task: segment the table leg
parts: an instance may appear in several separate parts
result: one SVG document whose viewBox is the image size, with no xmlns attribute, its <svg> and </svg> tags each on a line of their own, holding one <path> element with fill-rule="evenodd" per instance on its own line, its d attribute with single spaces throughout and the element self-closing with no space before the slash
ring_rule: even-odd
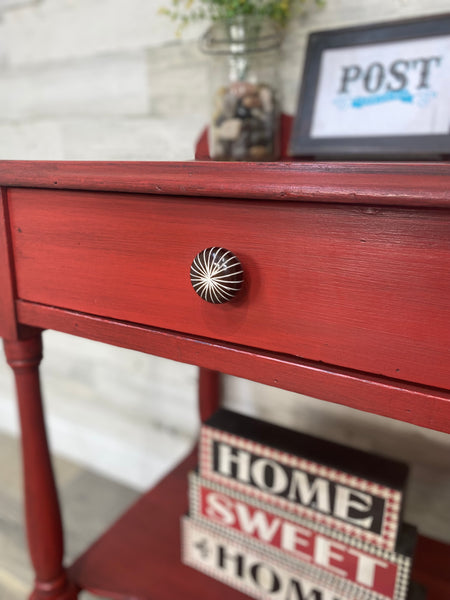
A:
<svg viewBox="0 0 450 600">
<path fill-rule="evenodd" d="M 203 422 L 209 418 L 219 407 L 220 403 L 221 389 L 221 382 L 220 373 L 216 371 L 204 368 L 199 368 L 199 384 L 198 388 L 199 398 L 199 409 L 201 421 Z"/>
<path fill-rule="evenodd" d="M 47 441 L 39 379 L 39 366 L 42 356 L 42 344 L 40 332 L 31 337 L 22 340 L 4 341 L 5 351 L 8 363 L 14 371 L 22 436 L 22 452 L 27 533 L 29 550 L 36 576 L 34 589 L 29 600 L 76 600 L 78 591 L 68 580 L 62 563 L 63 557 L 63 534 L 59 503 Z"/>
</svg>

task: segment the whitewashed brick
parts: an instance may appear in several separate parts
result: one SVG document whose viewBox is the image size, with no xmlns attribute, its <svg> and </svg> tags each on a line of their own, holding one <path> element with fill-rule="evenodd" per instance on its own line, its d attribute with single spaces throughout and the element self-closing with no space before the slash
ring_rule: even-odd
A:
<svg viewBox="0 0 450 600">
<path fill-rule="evenodd" d="M 179 437 L 168 431 L 162 431 L 147 424 L 134 422 L 129 423 L 122 417 L 114 419 L 110 416 L 108 411 L 97 411 L 92 421 L 90 415 L 86 420 L 86 415 L 91 414 L 90 407 L 85 406 L 85 417 L 79 421 L 69 417 L 61 418 L 53 409 L 49 414 L 49 426 L 51 446 L 58 454 L 85 466 L 94 471 L 139 490 L 145 490 L 157 483 L 170 469 L 186 455 L 191 445 L 189 440 Z"/>
<path fill-rule="evenodd" d="M 78 160 L 191 160 L 194 155 L 195 142 L 204 124 L 203 116 L 192 114 L 188 120 L 184 117 L 159 118 L 101 119 L 84 119 L 65 121 L 62 126 L 62 132 L 64 148 L 64 158 Z"/>
<path fill-rule="evenodd" d="M 296 28 L 302 28 L 307 31 L 338 28 L 346 26 L 359 25 L 378 22 L 387 22 L 393 20 L 417 17 L 448 12 L 448 0 L 430 0 L 426 2 L 419 0 L 328 0 L 324 7 L 318 9 L 309 1 L 303 15 L 299 17 L 293 25 Z"/>
<path fill-rule="evenodd" d="M 35 122 L 22 122 L 11 124 L 0 124 L 0 159 L 33 160 L 44 160 L 59 159 L 63 158 L 62 147 L 61 130 L 58 124 L 53 121 L 47 120 Z"/>
<path fill-rule="evenodd" d="M 152 485 L 178 460 L 189 450 L 198 431 L 199 423 L 196 392 L 197 388 L 197 369 L 191 366 L 47 330 L 44 334 L 45 356 L 41 369 L 43 389 L 51 447 L 54 452 L 112 478 L 142 490 Z M 18 434 L 18 415 L 13 393 L 12 374 L 2 354 L 0 365 L 0 431 Z"/>
<path fill-rule="evenodd" d="M 142 115 L 149 110 L 149 89 L 147 77 L 145 52 L 133 52 L 114 55 L 108 55 L 73 61 L 22 68 L 0 70 L 0 121 L 23 120 L 33 118 L 52 117 L 56 118 L 71 115 Z"/>
<path fill-rule="evenodd" d="M 203 113 L 206 122 L 209 117 L 209 99 L 208 58 L 199 51 L 196 43 L 182 43 L 169 45 L 157 48 L 153 48 L 148 51 L 148 72 L 152 112 L 156 116 L 166 117 L 177 116 L 189 116 L 194 113 Z"/>
<path fill-rule="evenodd" d="M 290 31 L 285 39 L 280 51 L 280 66 L 279 75 L 281 87 L 280 92 L 283 111 L 289 114 L 295 114 L 297 107 L 299 89 L 303 68 L 306 44 L 306 34 L 300 35 L 293 35 Z"/>
<path fill-rule="evenodd" d="M 5 11 L 2 23 L 0 23 L 0 38 L 3 38 L 9 63 L 13 65 L 34 64 L 50 61 L 64 60 L 114 51 L 123 51 L 155 46 L 175 42 L 175 26 L 168 18 L 158 14 L 159 8 L 164 4 L 164 0 L 77 0 L 43 0 L 38 3 L 11 11 Z M 193 28 L 186 32 L 187 37 L 197 37 L 200 28 Z"/>
<path fill-rule="evenodd" d="M 198 430 L 199 421 L 196 409 L 196 369 L 188 365 L 179 365 L 163 359 L 53 332 L 45 332 L 46 359 L 43 363 L 42 371 L 52 447 L 60 454 L 139 489 L 145 489 L 152 485 L 178 460 L 187 452 Z"/>
<path fill-rule="evenodd" d="M 204 115 L 191 115 L 190 119 L 180 118 L 125 118 L 119 119 L 109 118 L 74 119 L 58 121 L 43 120 L 0 125 L 0 159 L 73 160 L 193 160 L 195 143 L 204 126 Z M 174 143 L 175 138 L 179 143 Z"/>
<path fill-rule="evenodd" d="M 48 331 L 44 334 L 46 360 L 43 363 L 43 372 L 48 392 L 49 401 L 54 403 L 61 415 L 67 410 L 77 412 L 77 400 L 85 404 L 92 403 L 108 411 L 117 418 L 121 415 L 128 420 L 152 425 L 163 431 L 170 431 L 181 437 L 191 438 L 196 432 L 198 427 L 198 416 L 196 412 L 196 403 L 197 369 L 189 365 L 176 363 L 172 361 L 134 351 L 127 350 L 56 332 Z M 70 398 L 71 409 L 65 407 L 66 402 L 61 403 L 61 397 Z"/>
<path fill-rule="evenodd" d="M 0 0 L 0 15 L 3 10 L 20 7 L 23 7 L 24 5 L 28 5 L 36 3 L 36 0 Z"/>
<path fill-rule="evenodd" d="M 3 21 L 0 25 L 0 36 L 4 41 L 9 64 L 33 64 L 119 50 L 161 46 L 175 41 L 175 26 L 170 20 L 158 14 L 158 10 L 163 4 L 162 0 L 107 0 L 43 0 L 39 3 L 27 4 L 12 11 L 5 11 Z M 322 10 L 310 6 L 293 26 L 300 30 L 325 29 L 355 24 L 404 18 L 420 15 L 441 13 L 448 10 L 448 0 L 430 0 L 426 5 L 420 0 L 330 0 Z M 201 23 L 187 29 L 184 34 L 185 39 L 196 39 L 207 24 Z"/>
</svg>

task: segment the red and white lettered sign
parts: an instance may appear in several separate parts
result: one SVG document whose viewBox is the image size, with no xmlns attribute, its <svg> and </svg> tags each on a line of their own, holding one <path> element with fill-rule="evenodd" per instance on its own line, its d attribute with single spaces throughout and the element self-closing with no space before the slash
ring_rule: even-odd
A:
<svg viewBox="0 0 450 600">
<path fill-rule="evenodd" d="M 190 481 L 190 512 L 191 516 L 220 531 L 226 531 L 247 545 L 251 539 L 254 547 L 260 549 L 262 545 L 280 557 L 287 556 L 304 565 L 320 579 L 321 574 L 347 585 L 369 599 L 405 600 L 407 593 L 407 584 L 411 567 L 411 555 L 404 555 L 380 549 L 360 542 L 313 522 L 298 518 L 288 513 L 191 474 Z"/>
<path fill-rule="evenodd" d="M 404 465 L 334 444 L 282 428 L 267 425 L 260 421 L 220 409 L 201 429 L 199 457 L 199 467 L 202 477 L 305 519 L 321 524 L 366 543 L 391 551 L 395 550 L 401 519 L 403 491 L 407 470 Z M 277 435 L 272 436 L 267 433 L 273 429 Z"/>
</svg>

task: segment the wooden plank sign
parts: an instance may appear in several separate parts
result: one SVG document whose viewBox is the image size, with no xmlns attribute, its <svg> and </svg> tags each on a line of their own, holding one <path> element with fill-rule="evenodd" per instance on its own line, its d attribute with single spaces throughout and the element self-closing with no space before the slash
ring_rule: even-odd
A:
<svg viewBox="0 0 450 600">
<path fill-rule="evenodd" d="M 332 575 L 324 573 L 320 579 L 308 568 L 301 569 L 298 564 L 286 560 L 280 561 L 271 559 L 254 548 L 243 544 L 185 516 L 182 521 L 182 562 L 258 600 L 384 600 L 384 596 L 365 590 L 355 591 L 350 583 L 342 583 Z M 425 596 L 415 595 L 415 599 Z M 409 583 L 405 580 L 405 589 Z"/>
<path fill-rule="evenodd" d="M 189 489 L 190 517 L 215 531 L 224 534 L 248 548 L 273 555 L 278 561 L 297 559 L 300 569 L 315 576 L 318 580 L 336 578 L 339 582 L 339 589 L 350 589 L 357 594 L 364 592 L 373 592 L 371 597 L 393 600 L 406 600 L 407 589 L 405 582 L 409 581 L 417 531 L 411 526 L 403 526 L 399 536 L 398 553 L 380 549 L 329 529 L 314 522 L 301 519 L 293 515 L 203 479 L 193 472 L 190 476 Z"/>
<path fill-rule="evenodd" d="M 404 489 L 408 470 L 404 464 L 322 440 L 225 410 L 220 410 L 203 425 L 201 433 L 199 462 L 201 475 L 206 479 L 263 502 L 362 541 L 391 551 L 395 549 L 401 519 Z"/>
</svg>

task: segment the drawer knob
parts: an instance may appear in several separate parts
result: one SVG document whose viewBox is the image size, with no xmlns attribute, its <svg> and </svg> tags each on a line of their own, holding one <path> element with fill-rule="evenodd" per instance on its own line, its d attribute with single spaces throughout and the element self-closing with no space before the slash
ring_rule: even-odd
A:
<svg viewBox="0 0 450 600">
<path fill-rule="evenodd" d="M 196 293 L 203 299 L 208 302 L 216 304 L 225 303 L 231 300 L 238 292 L 243 282 L 243 270 L 241 264 L 236 256 L 229 250 L 219 247 L 210 247 L 200 252 L 193 260 L 190 270 L 190 277 L 192 285 Z"/>
</svg>

